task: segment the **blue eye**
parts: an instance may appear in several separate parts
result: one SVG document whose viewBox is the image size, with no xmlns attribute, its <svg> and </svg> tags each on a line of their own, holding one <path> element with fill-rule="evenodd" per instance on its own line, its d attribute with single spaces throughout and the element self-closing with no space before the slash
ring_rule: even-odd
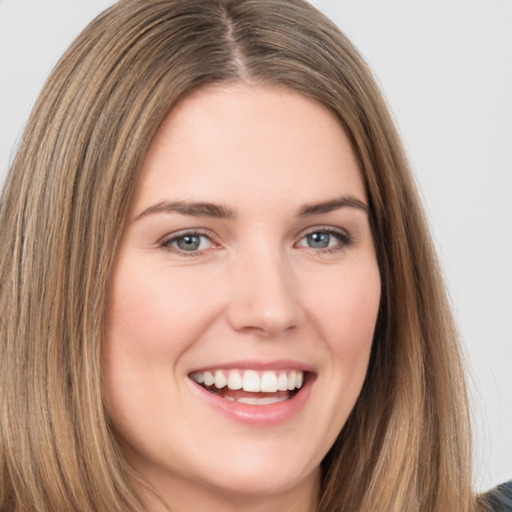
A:
<svg viewBox="0 0 512 512">
<path fill-rule="evenodd" d="M 327 250 L 327 252 L 339 250 L 350 244 L 350 238 L 348 234 L 330 228 L 328 229 L 317 229 L 306 234 L 297 244 L 298 247 L 305 247 L 322 251 Z"/>
<path fill-rule="evenodd" d="M 193 251 L 198 250 L 201 244 L 201 237 L 196 235 L 185 235 L 175 240 L 176 244 L 180 250 L 189 251 Z"/>
<path fill-rule="evenodd" d="M 209 237 L 203 234 L 194 232 L 188 232 L 176 235 L 162 242 L 161 244 L 165 249 L 179 253 L 187 253 L 190 255 L 212 248 L 214 244 Z"/>
<path fill-rule="evenodd" d="M 333 238 L 330 233 L 320 232 L 316 233 L 313 233 L 306 236 L 307 245 L 312 248 L 321 249 L 326 248 L 330 246 Z"/>
</svg>

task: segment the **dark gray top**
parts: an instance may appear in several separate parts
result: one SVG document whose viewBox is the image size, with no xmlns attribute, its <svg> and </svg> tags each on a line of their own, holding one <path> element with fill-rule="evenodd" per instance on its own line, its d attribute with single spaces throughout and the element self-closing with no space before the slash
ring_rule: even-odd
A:
<svg viewBox="0 0 512 512">
<path fill-rule="evenodd" d="M 498 486 L 484 494 L 483 497 L 484 502 L 488 505 L 489 509 L 494 512 L 512 512 L 512 481 L 509 481 Z"/>
</svg>

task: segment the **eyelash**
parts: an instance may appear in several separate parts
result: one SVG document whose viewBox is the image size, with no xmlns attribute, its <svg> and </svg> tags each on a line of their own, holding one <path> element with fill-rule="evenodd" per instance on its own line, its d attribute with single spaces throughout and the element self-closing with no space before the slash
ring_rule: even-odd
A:
<svg viewBox="0 0 512 512">
<path fill-rule="evenodd" d="M 331 226 L 314 226 L 301 235 L 299 242 L 308 236 L 314 234 L 325 234 L 336 237 L 339 242 L 335 245 L 320 249 L 310 248 L 311 249 L 322 254 L 330 254 L 338 252 L 350 246 L 353 241 L 350 235 L 344 230 L 335 228 Z"/>
<path fill-rule="evenodd" d="M 330 254 L 338 252 L 350 246 L 353 241 L 350 235 L 344 230 L 336 229 L 331 226 L 315 226 L 302 233 L 299 241 L 294 244 L 294 247 L 304 247 L 321 254 Z M 201 250 L 185 251 L 172 245 L 187 237 L 192 237 L 207 238 L 213 246 L 217 245 L 213 239 L 211 233 L 206 231 L 194 229 L 195 230 L 184 231 L 173 234 L 171 237 L 165 238 L 159 242 L 159 247 L 167 251 L 186 257 L 202 256 L 206 250 Z M 316 248 L 298 245 L 299 243 L 307 237 L 314 234 L 325 234 L 338 238 L 338 243 L 332 246 L 328 246 L 324 248 Z"/>
<path fill-rule="evenodd" d="M 168 238 L 164 238 L 159 244 L 160 247 L 165 250 L 182 256 L 187 257 L 199 256 L 204 254 L 204 250 L 184 251 L 177 247 L 173 247 L 172 244 L 178 241 L 187 237 L 193 237 L 206 238 L 215 246 L 216 244 L 212 237 L 211 233 L 202 230 L 195 229 L 187 231 L 182 231 L 174 234 Z"/>
</svg>

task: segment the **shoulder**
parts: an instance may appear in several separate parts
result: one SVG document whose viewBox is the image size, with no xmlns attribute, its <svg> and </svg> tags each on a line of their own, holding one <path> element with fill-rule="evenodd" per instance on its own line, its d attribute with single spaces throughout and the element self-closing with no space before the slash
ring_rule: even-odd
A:
<svg viewBox="0 0 512 512">
<path fill-rule="evenodd" d="M 488 506 L 490 511 L 495 512 L 512 512 L 512 481 L 509 481 L 498 486 L 484 494 L 482 497 L 483 502 Z"/>
</svg>

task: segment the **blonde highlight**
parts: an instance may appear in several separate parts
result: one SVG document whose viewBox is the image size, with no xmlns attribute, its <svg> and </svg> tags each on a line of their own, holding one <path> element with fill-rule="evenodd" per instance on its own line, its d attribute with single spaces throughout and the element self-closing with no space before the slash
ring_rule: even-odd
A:
<svg viewBox="0 0 512 512">
<path fill-rule="evenodd" d="M 322 15 L 302 0 L 123 0 L 92 21 L 64 55 L 47 82 L 31 116 L 3 192 L 0 213 L 3 243 L 0 252 L 0 380 L 1 392 L 0 415 L 0 509 L 7 512 L 68 510 L 87 511 L 106 510 L 143 511 L 136 488 L 146 485 L 124 462 L 106 413 L 102 393 L 101 347 L 107 291 L 115 256 L 142 161 L 162 120 L 183 97 L 200 88 L 228 82 L 254 82 L 291 89 L 323 103 L 337 118 L 350 138 L 369 194 L 372 228 L 383 284 L 382 298 L 369 371 L 356 407 L 323 463 L 323 484 L 318 512 L 351 511 L 475 511 L 478 505 L 471 488 L 470 432 L 464 380 L 456 335 L 434 249 L 399 137 L 369 69 L 348 40 Z"/>
</svg>

